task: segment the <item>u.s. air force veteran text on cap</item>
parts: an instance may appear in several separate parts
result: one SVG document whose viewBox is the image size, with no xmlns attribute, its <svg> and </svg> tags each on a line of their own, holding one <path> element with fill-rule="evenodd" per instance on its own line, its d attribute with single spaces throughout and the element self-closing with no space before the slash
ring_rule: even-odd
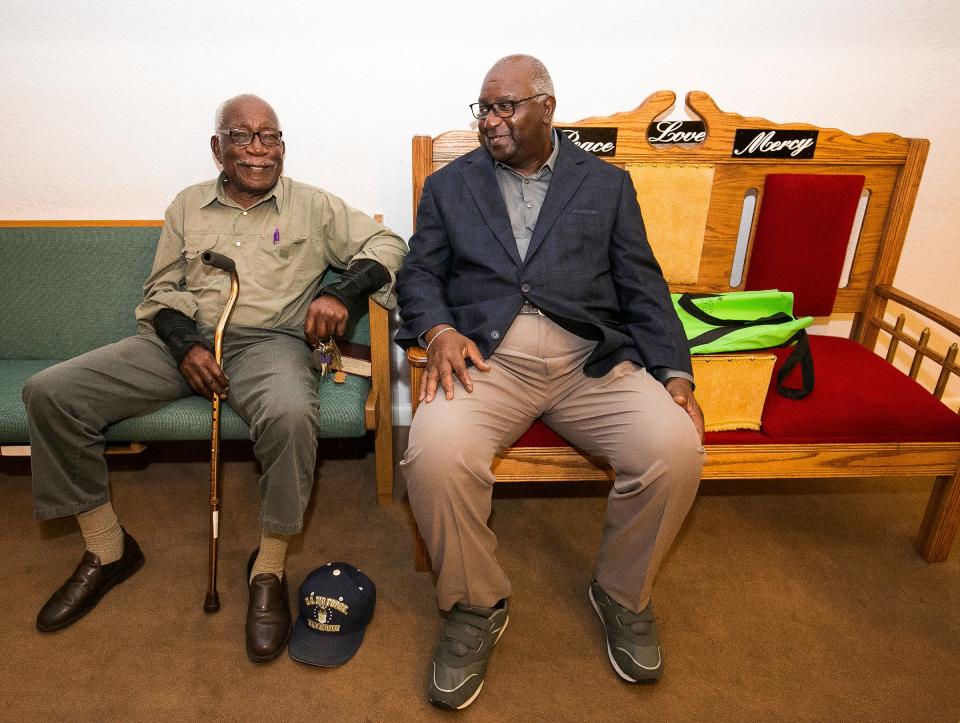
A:
<svg viewBox="0 0 960 723">
<path fill-rule="evenodd" d="M 364 573 L 348 563 L 330 562 L 316 569 L 307 576 L 300 588 L 299 599 L 299 615 L 292 631 L 288 647 L 289 656 L 297 661 L 317 666 L 332 667 L 345 663 L 354 655 L 362 642 L 366 626 L 371 621 L 376 601 L 375 585 Z"/>
</svg>

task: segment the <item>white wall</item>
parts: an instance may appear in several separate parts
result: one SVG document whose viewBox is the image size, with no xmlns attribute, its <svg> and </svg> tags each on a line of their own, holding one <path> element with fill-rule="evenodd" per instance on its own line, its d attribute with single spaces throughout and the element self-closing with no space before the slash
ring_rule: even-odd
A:
<svg viewBox="0 0 960 723">
<path fill-rule="evenodd" d="M 475 100 L 483 73 L 496 58 L 513 51 L 538 55 L 552 71 L 558 97 L 558 119 L 566 121 L 633 108 L 653 90 L 707 90 L 723 109 L 780 122 L 807 122 L 859 133 L 882 131 L 932 139 L 932 149 L 897 279 L 899 287 L 960 315 L 955 276 L 960 268 L 960 207 L 956 201 L 960 72 L 960 10 L 954 2 L 847 1 L 665 2 L 446 3 L 306 2 L 68 1 L 3 0 L 0 28 L 0 114 L 4 136 L 0 159 L 0 219 L 159 218 L 178 189 L 216 174 L 207 146 L 217 102 L 240 92 L 257 92 L 276 106 L 285 130 L 288 175 L 328 188 L 363 210 L 384 212 L 387 223 L 406 236 L 411 232 L 410 137 L 469 126 L 467 104 Z M 402 402 L 396 411 L 399 421 L 409 418 Z"/>
</svg>

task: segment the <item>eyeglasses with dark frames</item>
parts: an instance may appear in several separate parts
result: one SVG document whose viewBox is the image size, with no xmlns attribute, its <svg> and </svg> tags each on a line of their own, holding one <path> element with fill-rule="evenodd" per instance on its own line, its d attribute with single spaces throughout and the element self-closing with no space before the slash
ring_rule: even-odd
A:
<svg viewBox="0 0 960 723">
<path fill-rule="evenodd" d="M 252 142 L 254 137 L 258 136 L 262 145 L 267 147 L 279 145 L 282 141 L 282 131 L 278 130 L 266 130 L 254 132 L 246 129 L 220 129 L 217 134 L 228 136 L 233 144 L 242 147 L 249 146 Z"/>
<path fill-rule="evenodd" d="M 497 101 L 491 104 L 477 103 L 470 104 L 470 109 L 474 117 L 479 120 L 485 119 L 489 114 L 491 110 L 499 118 L 505 118 L 513 116 L 517 105 L 532 99 L 549 95 L 546 93 L 541 93 L 517 100 L 505 100 Z"/>
</svg>

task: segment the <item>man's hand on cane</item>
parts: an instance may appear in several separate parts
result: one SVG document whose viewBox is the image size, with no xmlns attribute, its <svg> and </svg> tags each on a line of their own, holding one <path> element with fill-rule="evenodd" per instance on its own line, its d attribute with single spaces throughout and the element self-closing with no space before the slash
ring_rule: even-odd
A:
<svg viewBox="0 0 960 723">
<path fill-rule="evenodd" d="M 217 363 L 213 354 L 203 346 L 195 343 L 184 355 L 179 366 L 180 371 L 190 386 L 197 394 L 211 400 L 214 393 L 221 399 L 226 399 L 229 387 L 229 379 Z"/>
</svg>

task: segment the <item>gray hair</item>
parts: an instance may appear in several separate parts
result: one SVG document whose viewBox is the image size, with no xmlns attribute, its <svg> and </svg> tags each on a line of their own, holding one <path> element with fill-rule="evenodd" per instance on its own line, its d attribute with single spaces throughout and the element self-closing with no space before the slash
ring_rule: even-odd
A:
<svg viewBox="0 0 960 723">
<path fill-rule="evenodd" d="M 493 66 L 494 68 L 503 64 L 516 64 L 528 67 L 532 71 L 531 86 L 532 92 L 537 95 L 542 94 L 554 96 L 554 86 L 550 75 L 546 67 L 540 60 L 533 56 L 524 54 L 513 54 L 504 57 L 497 61 Z"/>
<path fill-rule="evenodd" d="M 217 108 L 215 114 L 215 121 L 214 132 L 217 133 L 223 129 L 223 124 L 227 109 L 234 103 L 242 101 L 256 101 L 264 104 L 272 110 L 272 106 L 260 97 L 254 94 L 246 93 L 228 99 L 222 102 Z"/>
</svg>

